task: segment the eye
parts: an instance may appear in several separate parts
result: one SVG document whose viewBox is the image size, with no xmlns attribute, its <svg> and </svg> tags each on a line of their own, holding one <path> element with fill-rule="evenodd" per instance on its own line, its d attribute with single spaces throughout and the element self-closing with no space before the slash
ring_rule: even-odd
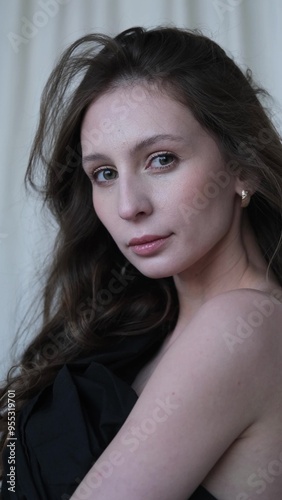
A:
<svg viewBox="0 0 282 500">
<path fill-rule="evenodd" d="M 113 169 L 108 167 L 101 167 L 92 172 L 91 176 L 94 181 L 95 182 L 99 184 L 110 182 L 116 179 L 118 175 L 116 170 Z"/>
<path fill-rule="evenodd" d="M 165 153 L 159 153 L 151 157 L 150 162 L 150 166 L 157 169 L 162 169 L 170 167 L 174 165 L 177 159 L 175 155 L 171 153 L 167 152 L 163 152 Z"/>
</svg>

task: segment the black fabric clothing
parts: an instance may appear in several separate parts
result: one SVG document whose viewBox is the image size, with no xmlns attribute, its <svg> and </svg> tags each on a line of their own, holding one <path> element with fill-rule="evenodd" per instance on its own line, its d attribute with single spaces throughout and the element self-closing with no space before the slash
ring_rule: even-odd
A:
<svg viewBox="0 0 282 500">
<path fill-rule="evenodd" d="M 91 467 L 109 444 L 123 424 L 138 398 L 131 384 L 141 368 L 159 348 L 163 339 L 153 339 L 152 336 L 140 335 L 142 336 L 124 336 L 117 339 L 112 347 L 99 351 L 83 359 L 64 365 L 58 372 L 52 384 L 46 387 L 21 410 L 17 423 L 16 436 L 16 481 L 15 492 L 9 490 L 9 481 L 8 449 L 4 456 L 5 473 L 2 488 L 2 500 L 67 500 Z M 189 500 L 216 500 L 213 496 L 200 486 Z"/>
</svg>

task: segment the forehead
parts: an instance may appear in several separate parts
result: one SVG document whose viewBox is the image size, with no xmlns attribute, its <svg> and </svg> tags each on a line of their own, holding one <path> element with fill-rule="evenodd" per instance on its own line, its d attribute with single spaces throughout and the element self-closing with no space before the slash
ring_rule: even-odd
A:
<svg viewBox="0 0 282 500">
<path fill-rule="evenodd" d="M 176 133 L 180 134 L 189 129 L 189 134 L 198 133 L 200 127 L 189 108 L 155 86 L 135 84 L 129 84 L 131 85 L 121 86 L 102 95 L 90 105 L 85 114 L 81 129 L 81 137 L 82 143 L 90 139 L 97 145 L 108 140 L 113 141 L 113 135 L 123 137 L 128 140 L 137 136 L 150 133 L 155 134 L 167 134 Z"/>
</svg>

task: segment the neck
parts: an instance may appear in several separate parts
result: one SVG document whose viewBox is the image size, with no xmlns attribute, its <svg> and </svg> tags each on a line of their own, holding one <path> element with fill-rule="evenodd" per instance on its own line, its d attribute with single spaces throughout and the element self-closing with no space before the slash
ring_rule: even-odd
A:
<svg viewBox="0 0 282 500">
<path fill-rule="evenodd" d="M 174 280 L 178 294 L 180 309 L 178 324 L 187 323 L 189 320 L 205 302 L 215 296 L 230 290 L 245 288 L 255 288 L 263 291 L 271 288 L 271 286 L 277 286 L 277 282 L 272 273 L 269 273 L 269 280 L 266 276 L 267 270 L 267 264 L 263 256 L 252 228 L 249 222 L 247 212 L 243 211 L 243 216 L 239 213 L 239 223 L 235 221 L 231 228 L 221 241 L 206 255 L 193 266 L 182 273 L 174 277 Z"/>
</svg>

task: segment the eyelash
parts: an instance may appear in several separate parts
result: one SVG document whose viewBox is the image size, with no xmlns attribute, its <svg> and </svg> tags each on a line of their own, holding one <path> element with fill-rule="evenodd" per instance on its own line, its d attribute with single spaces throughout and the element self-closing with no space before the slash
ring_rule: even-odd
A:
<svg viewBox="0 0 282 500">
<path fill-rule="evenodd" d="M 168 151 L 163 151 L 165 152 L 160 152 L 156 154 L 152 155 L 153 156 L 149 158 L 151 162 L 157 158 L 163 157 L 165 156 L 169 156 L 173 158 L 172 162 L 171 162 L 167 165 L 161 166 L 156 169 L 159 170 L 171 168 L 172 165 L 174 165 L 178 158 L 176 155 Z"/>
<path fill-rule="evenodd" d="M 179 158 L 173 153 L 172 153 L 168 151 L 164 151 L 156 154 L 154 154 L 150 157 L 149 158 L 149 164 L 153 162 L 156 159 L 167 156 L 172 157 L 172 161 L 167 165 L 159 166 L 154 169 L 160 171 L 167 170 L 173 167 Z M 111 167 L 102 166 L 93 170 L 90 175 L 91 180 L 95 183 L 100 185 L 105 184 L 107 184 L 111 182 L 116 179 L 111 180 L 107 180 L 99 181 L 97 179 L 99 172 L 112 171 L 118 172 L 116 170 Z M 146 171 L 147 169 L 149 167 L 146 167 Z"/>
</svg>

